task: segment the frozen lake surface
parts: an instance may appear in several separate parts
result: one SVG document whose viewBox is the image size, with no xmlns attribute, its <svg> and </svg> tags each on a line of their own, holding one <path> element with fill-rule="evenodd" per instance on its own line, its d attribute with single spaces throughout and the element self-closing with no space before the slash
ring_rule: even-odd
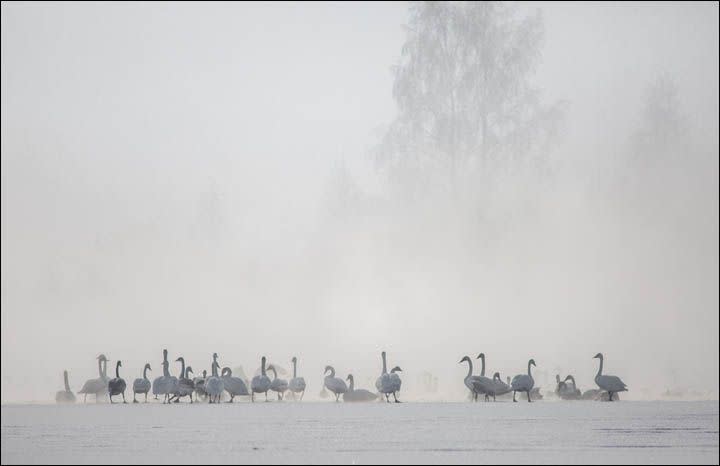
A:
<svg viewBox="0 0 720 466">
<path fill-rule="evenodd" d="M 471 403 L 337 404 L 330 402 L 237 403 L 232 405 L 189 404 L 165 406 L 160 404 L 136 405 L 2 405 L 2 463 L 222 463 L 378 463 L 476 463 L 480 462 L 527 463 L 718 463 L 718 402 L 561 402 L 541 401 L 531 404 L 524 402 Z"/>
</svg>

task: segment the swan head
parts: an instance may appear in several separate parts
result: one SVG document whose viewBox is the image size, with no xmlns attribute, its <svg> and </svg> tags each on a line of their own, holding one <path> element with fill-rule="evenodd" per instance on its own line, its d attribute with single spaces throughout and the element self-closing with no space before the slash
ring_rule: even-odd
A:
<svg viewBox="0 0 720 466">
<path fill-rule="evenodd" d="M 263 356 L 261 358 L 261 363 L 264 365 L 266 362 L 266 358 L 267 357 Z"/>
<path fill-rule="evenodd" d="M 207 370 L 203 370 L 203 378 L 206 378 L 207 376 Z"/>
<path fill-rule="evenodd" d="M 493 380 L 501 380 L 499 372 L 495 372 L 493 376 Z"/>
<path fill-rule="evenodd" d="M 218 359 L 218 355 L 215 351 L 212 356 L 214 360 Z"/>
<path fill-rule="evenodd" d="M 459 362 L 459 364 L 463 363 L 464 362 L 471 362 L 471 360 L 468 356 L 464 356 Z"/>
<path fill-rule="evenodd" d="M 558 383 L 560 382 L 560 378 L 559 374 L 556 374 L 556 382 Z"/>
<path fill-rule="evenodd" d="M 226 367 L 222 368 L 221 376 L 225 376 L 226 374 L 229 376 L 231 376 L 232 372 L 230 368 L 229 367 Z"/>
<path fill-rule="evenodd" d="M 324 373 L 332 372 L 335 370 L 332 367 L 332 366 L 327 365 L 324 370 Z"/>
<path fill-rule="evenodd" d="M 119 359 L 117 362 L 117 367 L 122 367 L 122 363 Z"/>
<path fill-rule="evenodd" d="M 386 356 L 386 352 L 384 351 L 381 352 L 381 357 L 385 358 Z"/>
<path fill-rule="evenodd" d="M 603 359 L 603 355 L 602 353 L 598 353 L 592 358 L 596 358 Z"/>
<path fill-rule="evenodd" d="M 144 369 L 146 369 L 152 371 L 151 366 L 149 363 L 146 363 L 144 367 Z"/>
<path fill-rule="evenodd" d="M 395 366 L 391 371 L 391 373 L 398 372 L 402 372 L 402 370 L 399 366 Z"/>
<path fill-rule="evenodd" d="M 483 359 L 483 360 L 485 359 L 485 355 L 484 353 L 480 353 L 477 357 L 476 359 Z"/>
<path fill-rule="evenodd" d="M 573 376 L 572 375 L 568 375 L 564 380 L 565 382 L 569 380 L 573 380 Z"/>
<path fill-rule="evenodd" d="M 186 377 L 189 378 L 188 375 L 189 373 L 193 373 L 192 367 L 191 366 L 187 366 L 186 369 Z"/>
<path fill-rule="evenodd" d="M 354 378 L 352 374 L 348 374 L 348 377 L 347 375 L 346 380 L 350 381 L 354 380 Z"/>
<path fill-rule="evenodd" d="M 179 357 L 174 361 L 177 362 L 184 362 L 184 358 L 183 357 Z"/>
<path fill-rule="evenodd" d="M 536 364 L 534 360 L 535 359 L 530 359 L 528 363 L 529 364 L 533 366 L 536 366 Z"/>
<path fill-rule="evenodd" d="M 294 356 L 291 360 L 291 361 L 293 364 L 297 363 L 297 358 L 295 357 Z"/>
<path fill-rule="evenodd" d="M 107 361 L 107 357 L 103 354 L 100 354 L 96 359 L 100 360 L 98 361 L 103 361 L 103 362 Z"/>
</svg>

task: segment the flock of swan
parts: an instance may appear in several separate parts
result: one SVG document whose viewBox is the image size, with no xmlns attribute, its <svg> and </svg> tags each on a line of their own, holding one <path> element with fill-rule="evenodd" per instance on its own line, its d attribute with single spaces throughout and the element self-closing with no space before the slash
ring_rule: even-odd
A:
<svg viewBox="0 0 720 466">
<path fill-rule="evenodd" d="M 268 402 L 268 392 L 275 392 L 279 402 L 289 393 L 295 399 L 302 400 L 306 389 L 305 379 L 297 375 L 297 357 L 292 357 L 293 377 L 289 381 L 278 377 L 277 370 L 272 364 L 268 365 L 265 356 L 261 358 L 260 373 L 251 379 L 249 388 L 243 378 L 233 377 L 231 368 L 219 366 L 217 353 L 213 353 L 210 376 L 204 369 L 201 376 L 195 376 L 192 367 L 185 364 L 184 357 L 179 357 L 174 361 L 180 363 L 180 377 L 171 376 L 167 350 L 163 350 L 162 375 L 150 381 L 147 373 L 152 370 L 150 363 L 145 364 L 141 378 L 137 378 L 132 382 L 133 403 L 138 403 L 137 396 L 143 396 L 146 404 L 150 393 L 156 398 L 162 397 L 163 404 L 177 403 L 186 398 L 192 403 L 206 399 L 211 404 L 219 403 L 226 392 L 231 404 L 236 396 L 249 396 L 254 403 L 256 395 L 263 394 Z M 337 403 L 342 397 L 344 402 L 369 402 L 384 398 L 389 404 L 391 395 L 395 403 L 401 403 L 398 398 L 402 385 L 400 376 L 401 368 L 396 366 L 388 372 L 387 355 L 381 352 L 382 371 L 375 383 L 376 392 L 355 388 L 353 375 L 349 374 L 345 380 L 336 376 L 336 370 L 330 365 L 325 367 L 324 388 L 333 393 Z M 481 375 L 473 375 L 473 363 L 470 357 L 464 356 L 459 363 L 468 363 L 468 372 L 463 381 L 475 402 L 481 395 L 487 401 L 513 392 L 513 402 L 517 402 L 516 393 L 526 393 L 528 403 L 537 391 L 531 370 L 536 365 L 534 359 L 527 361 L 527 374 L 520 374 L 504 382 L 496 371 L 491 379 L 485 376 L 485 354 L 481 352 L 476 359 L 482 359 Z M 627 387 L 618 376 L 603 375 L 603 354 L 599 353 L 593 357 L 599 359 L 599 368 L 594 381 L 599 388 L 582 392 L 576 386 L 574 377 L 570 374 L 562 381 L 556 376 L 557 387 L 555 392 L 561 399 L 602 399 L 613 401 L 618 399 L 617 393 L 627 391 Z M 99 377 L 86 381 L 78 393 L 84 395 L 83 401 L 87 402 L 87 395 L 94 395 L 96 403 L 102 397 L 108 396 L 111 403 L 115 403 L 113 397 L 121 396 L 124 404 L 127 384 L 120 374 L 121 360 L 116 362 L 114 379 L 107 376 L 108 358 L 101 353 L 97 358 Z M 68 372 L 64 371 L 65 390 L 57 391 L 56 398 L 57 403 L 74 403 L 76 398 L 69 385 Z M 269 371 L 273 375 L 272 380 L 268 375 Z"/>
</svg>

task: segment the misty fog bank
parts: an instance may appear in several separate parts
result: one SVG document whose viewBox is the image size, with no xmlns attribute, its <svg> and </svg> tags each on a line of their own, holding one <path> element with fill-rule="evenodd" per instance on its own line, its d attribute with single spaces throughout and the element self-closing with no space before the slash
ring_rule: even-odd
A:
<svg viewBox="0 0 720 466">
<path fill-rule="evenodd" d="M 516 10 L 479 11 L 463 32 L 481 35 L 494 30 L 489 48 L 505 59 L 516 73 L 446 95 L 443 81 L 430 94 L 436 64 L 421 33 L 413 40 L 412 7 L 405 4 L 100 5 L 2 4 L 2 401 L 46 400 L 61 386 L 62 369 L 68 369 L 73 390 L 95 374 L 95 355 L 123 360 L 125 380 L 136 378 L 147 361 L 159 372 L 162 348 L 187 359 L 199 373 L 217 351 L 223 365 L 255 369 L 262 354 L 285 365 L 295 355 L 313 396 L 321 389 L 323 366 L 332 363 L 341 375 L 352 371 L 365 387 L 380 370 L 380 350 L 404 370 L 408 398 L 464 399 L 462 356 L 486 352 L 490 371 L 514 376 L 534 357 L 543 387 L 558 373 L 573 373 L 582 388 L 592 388 L 598 350 L 606 355 L 606 371 L 619 375 L 631 387 L 626 399 L 657 398 L 669 388 L 697 398 L 718 397 L 718 4 L 598 5 L 520 4 Z M 424 393 L 417 378 L 425 371 L 439 377 L 440 394 Z M 490 112 L 461 98 L 451 112 L 445 102 L 458 96 L 482 99 Z M 466 123 L 484 120 L 488 128 L 479 139 Z"/>
</svg>

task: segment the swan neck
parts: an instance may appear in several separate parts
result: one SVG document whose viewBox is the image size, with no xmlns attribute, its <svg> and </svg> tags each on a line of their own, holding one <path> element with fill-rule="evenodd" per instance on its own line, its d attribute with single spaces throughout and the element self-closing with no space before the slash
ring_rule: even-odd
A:
<svg viewBox="0 0 720 466">
<path fill-rule="evenodd" d="M 293 364 L 293 378 L 296 378 L 297 376 L 297 361 L 294 361 Z"/>
<path fill-rule="evenodd" d="M 354 391 L 354 379 L 355 378 L 351 377 L 349 379 L 349 391 Z"/>
<path fill-rule="evenodd" d="M 103 375 L 103 361 L 102 359 L 98 359 L 98 369 L 99 377 L 102 377 Z"/>
<path fill-rule="evenodd" d="M 527 375 L 531 377 L 532 377 L 531 372 L 531 364 L 532 363 L 528 362 L 527 371 Z"/>
<path fill-rule="evenodd" d="M 596 376 L 597 377 L 601 376 L 602 375 L 603 367 L 603 358 L 604 357 L 600 356 L 600 360 L 598 372 Z"/>
<path fill-rule="evenodd" d="M 147 375 L 147 370 L 148 370 L 147 366 L 145 366 L 143 372 L 143 379 L 148 380 Z"/>
<path fill-rule="evenodd" d="M 69 392 L 70 390 L 68 378 L 68 372 L 66 371 L 64 371 L 64 380 L 65 390 Z"/>
<path fill-rule="evenodd" d="M 466 377 L 467 378 L 471 377 L 472 376 L 473 368 L 472 359 L 471 361 L 468 357 L 467 361 L 468 363 L 468 373 Z"/>
<path fill-rule="evenodd" d="M 184 358 L 180 358 L 181 366 L 181 370 L 180 379 L 185 378 L 185 363 Z"/>
<path fill-rule="evenodd" d="M 481 376 L 485 376 L 485 359 L 484 354 L 481 358 Z"/>
<path fill-rule="evenodd" d="M 382 355 L 382 359 L 383 365 L 382 374 L 387 374 L 387 373 L 386 354 L 384 352 Z"/>
<path fill-rule="evenodd" d="M 119 372 L 120 362 L 119 360 L 116 364 L 116 378 L 120 379 L 118 378 L 120 378 Z"/>
</svg>

